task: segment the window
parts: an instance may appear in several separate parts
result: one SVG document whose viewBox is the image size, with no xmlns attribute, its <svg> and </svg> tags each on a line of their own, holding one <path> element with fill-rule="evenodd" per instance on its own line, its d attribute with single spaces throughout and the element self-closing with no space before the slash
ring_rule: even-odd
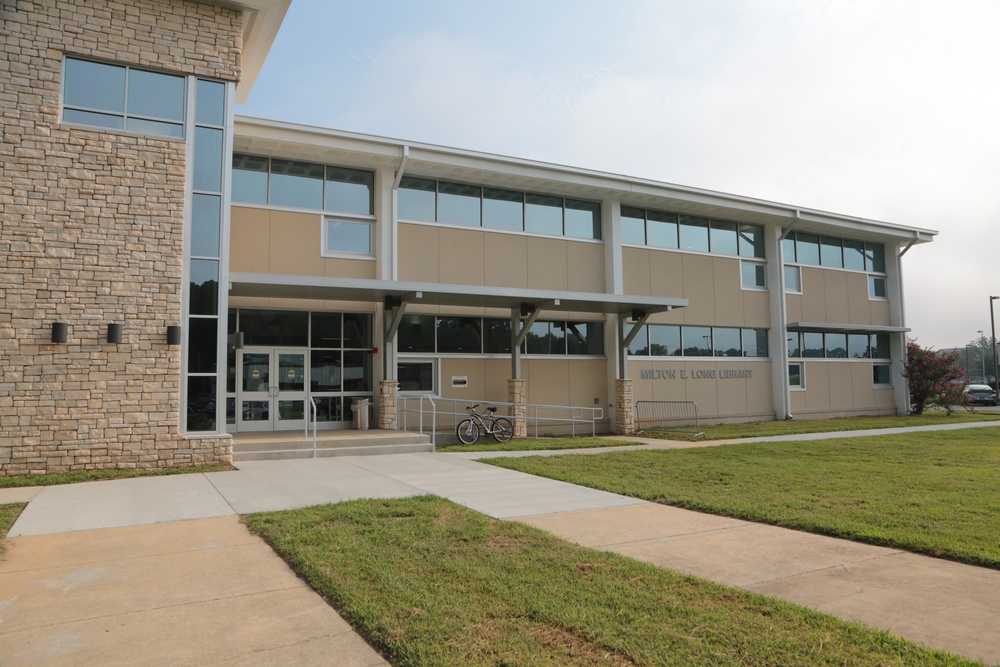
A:
<svg viewBox="0 0 1000 667">
<path fill-rule="evenodd" d="M 439 182 L 438 187 L 438 222 L 449 224 L 477 227 L 481 225 L 481 205 L 482 191 L 481 187 L 453 183 Z"/>
<path fill-rule="evenodd" d="M 733 255 L 739 254 L 738 250 L 739 246 L 739 238 L 737 232 L 737 225 L 734 223 L 718 221 L 713 220 L 710 229 L 710 248 L 713 253 Z"/>
<path fill-rule="evenodd" d="M 418 361 L 400 361 L 397 365 L 397 375 L 399 391 L 405 393 L 412 392 L 432 394 L 437 394 L 437 379 L 436 362 L 432 360 L 420 360 Z"/>
<path fill-rule="evenodd" d="M 721 328 L 717 327 L 712 330 L 713 351 L 713 356 L 720 357 L 742 357 L 741 334 L 740 329 L 734 328 Z"/>
<path fill-rule="evenodd" d="M 679 231 L 680 249 L 705 252 L 709 252 L 709 224 L 708 219 L 683 215 L 679 217 Z"/>
<path fill-rule="evenodd" d="M 595 322 L 566 322 L 567 342 L 567 355 L 586 355 L 599 356 L 604 355 L 603 324 Z"/>
<path fill-rule="evenodd" d="M 677 214 L 654 211 L 647 211 L 647 245 L 654 247 L 674 249 L 679 248 L 679 240 L 678 218 Z"/>
<path fill-rule="evenodd" d="M 804 364 L 798 363 L 790 363 L 788 366 L 788 377 L 789 387 L 793 389 L 805 389 Z"/>
<path fill-rule="evenodd" d="M 67 57 L 65 64 L 63 95 L 63 121 L 92 127 L 121 130 L 159 137 L 183 138 L 185 114 L 185 77 Z"/>
<path fill-rule="evenodd" d="M 627 244 L 646 245 L 646 233 L 645 212 L 641 209 L 631 208 L 633 207 L 621 206 L 621 215 L 622 242 Z"/>
<path fill-rule="evenodd" d="M 766 329 L 744 329 L 725 327 L 701 327 L 655 324 L 649 324 L 640 329 L 629 345 L 628 354 L 632 356 L 652 356 L 656 357 L 675 356 L 740 357 L 768 358 L 769 354 L 768 349 L 768 333 Z"/>
<path fill-rule="evenodd" d="M 562 198 L 539 195 L 529 194 L 526 196 L 525 217 L 525 231 L 536 233 L 552 235 L 561 235 L 563 228 Z"/>
<path fill-rule="evenodd" d="M 398 201 L 399 217 L 408 220 L 424 222 L 434 222 L 436 218 L 436 181 L 409 177 L 403 177 L 400 182 L 400 186 L 398 190 Z"/>
<path fill-rule="evenodd" d="M 565 203 L 565 235 L 569 237 L 587 239 L 597 239 L 601 238 L 600 206 L 596 203 L 571 200 L 567 199 Z"/>
<path fill-rule="evenodd" d="M 601 239 L 601 209 L 599 203 L 566 199 L 562 197 L 411 177 L 402 177 L 398 193 L 399 218 L 404 220 L 418 222 L 433 222 L 470 227 L 475 227 L 595 240 Z"/>
<path fill-rule="evenodd" d="M 821 265 L 826 267 L 839 268 L 844 268 L 843 244 L 842 240 L 838 238 L 825 237 L 821 237 L 820 253 Z"/>
<path fill-rule="evenodd" d="M 437 351 L 444 353 L 482 353 L 482 319 L 475 317 L 438 317 L 437 322 Z"/>
<path fill-rule="evenodd" d="M 712 349 L 712 329 L 709 327 L 682 327 L 682 336 L 683 352 L 684 356 L 713 356 Z"/>
<path fill-rule="evenodd" d="M 788 357 L 800 357 L 839 359 L 890 359 L 889 334 L 883 333 L 876 334 L 831 332 L 793 332 L 788 332 Z"/>
<path fill-rule="evenodd" d="M 372 256 L 372 246 L 373 224 L 369 222 L 349 221 L 326 218 L 324 228 L 324 239 L 323 244 L 324 254 L 334 254 L 343 253 Z"/>
<path fill-rule="evenodd" d="M 741 260 L 742 287 L 747 288 L 766 288 L 766 267 L 764 263 Z"/>
<path fill-rule="evenodd" d="M 483 188 L 483 226 L 495 229 L 500 229 L 512 231 L 524 231 L 524 194 L 520 192 L 494 189 L 490 188 Z"/>
<path fill-rule="evenodd" d="M 361 215 L 368 215 L 373 213 L 374 173 L 365 171 L 340 167 L 326 166 L 326 173 L 324 201 L 324 209 L 328 210 Z"/>
<path fill-rule="evenodd" d="M 891 386 L 891 366 L 887 364 L 873 364 L 873 384 L 877 386 Z"/>
<path fill-rule="evenodd" d="M 767 358 L 769 355 L 768 338 L 768 333 L 766 329 L 742 329 L 743 357 L 750 357 Z"/>
<path fill-rule="evenodd" d="M 356 169 L 305 162 L 238 154 L 234 154 L 232 165 L 232 202 L 322 210 L 351 215 L 370 216 L 374 214 L 374 173 Z"/>
<path fill-rule="evenodd" d="M 652 325 L 648 326 L 649 346 L 648 353 L 653 356 L 679 356 L 682 354 L 681 341 L 681 327 L 673 325 Z"/>
<path fill-rule="evenodd" d="M 801 269 L 797 266 L 786 266 L 783 267 L 784 272 L 785 292 L 802 293 L 801 274 Z"/>
<path fill-rule="evenodd" d="M 738 223 L 623 205 L 621 211 L 622 242 L 627 244 L 646 245 L 650 247 L 693 251 L 761 259 L 765 259 L 763 227 L 746 223 Z M 747 269 L 744 278 L 748 278 L 751 270 Z M 754 284 L 762 288 L 764 283 Z"/>
<path fill-rule="evenodd" d="M 876 300 L 881 299 L 887 299 L 886 279 L 884 277 L 874 276 L 868 276 L 869 290 L 869 297 Z"/>
</svg>

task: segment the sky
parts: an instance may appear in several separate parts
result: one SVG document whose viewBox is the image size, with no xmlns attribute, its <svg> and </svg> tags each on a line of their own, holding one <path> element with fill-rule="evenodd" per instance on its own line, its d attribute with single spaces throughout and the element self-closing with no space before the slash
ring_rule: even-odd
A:
<svg viewBox="0 0 1000 667">
<path fill-rule="evenodd" d="M 555 163 L 712 190 L 939 231 L 933 243 L 914 246 L 903 258 L 906 318 L 912 336 L 923 346 L 960 347 L 990 331 L 990 294 L 1000 295 L 1000 0 L 506 0 L 502 3 L 473 0 L 294 0 L 247 102 L 236 113 Z"/>
</svg>

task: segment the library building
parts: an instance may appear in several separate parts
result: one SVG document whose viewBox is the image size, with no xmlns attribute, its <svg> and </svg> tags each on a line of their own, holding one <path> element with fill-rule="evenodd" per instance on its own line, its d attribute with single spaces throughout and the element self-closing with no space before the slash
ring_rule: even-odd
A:
<svg viewBox="0 0 1000 667">
<path fill-rule="evenodd" d="M 1 167 L 0 349 L 0 475 L 232 462 L 235 444 L 250 434 L 354 429 L 359 409 L 370 410 L 372 429 L 403 432 L 441 405 L 501 404 L 523 435 L 533 406 L 559 406 L 595 415 L 598 433 L 634 433 L 637 402 L 691 402 L 705 423 L 907 413 L 902 261 L 913 245 L 930 242 L 937 232 L 736 195 L 518 158 L 234 114 L 235 103 L 245 101 L 291 1 L 33 0 L 0 9 L 0 102 L 4 131 Z"/>
</svg>

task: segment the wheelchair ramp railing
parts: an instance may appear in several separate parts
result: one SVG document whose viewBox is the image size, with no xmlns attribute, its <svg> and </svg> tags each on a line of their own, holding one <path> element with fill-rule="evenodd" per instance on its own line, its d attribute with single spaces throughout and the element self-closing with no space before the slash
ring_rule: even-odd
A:
<svg viewBox="0 0 1000 667">
<path fill-rule="evenodd" d="M 454 399 L 437 397 L 429 395 L 411 395 L 398 398 L 397 419 L 400 430 L 430 435 L 435 447 L 441 440 L 443 445 L 456 442 L 455 429 L 458 423 L 469 416 L 467 407 L 480 404 L 479 412 L 485 412 L 487 407 L 498 407 L 496 414 L 508 418 L 515 423 L 515 433 L 519 422 L 524 423 L 528 437 L 564 435 L 576 436 L 588 434 L 595 437 L 600 423 L 603 430 L 604 412 L 603 408 L 591 408 L 534 404 L 518 404 L 477 399 Z M 520 410 L 515 417 L 515 407 Z"/>
</svg>

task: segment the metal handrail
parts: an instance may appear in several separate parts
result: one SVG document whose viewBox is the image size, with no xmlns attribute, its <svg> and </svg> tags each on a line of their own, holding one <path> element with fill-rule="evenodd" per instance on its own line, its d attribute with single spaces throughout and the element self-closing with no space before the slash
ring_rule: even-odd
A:
<svg viewBox="0 0 1000 667">
<path fill-rule="evenodd" d="M 310 397 L 311 408 L 313 428 L 313 459 L 317 458 L 317 432 L 318 410 L 318 406 L 315 398 Z M 308 420 L 306 424 L 305 436 L 308 440 Z"/>
<path fill-rule="evenodd" d="M 502 402 L 468 398 L 458 399 L 435 397 L 429 394 L 399 397 L 397 420 L 403 431 L 408 431 L 408 415 L 412 412 L 417 412 L 419 419 L 417 426 L 419 434 L 425 433 L 424 414 L 429 413 L 431 421 L 430 432 L 433 444 L 437 446 L 437 418 L 439 414 L 443 416 L 466 417 L 468 413 L 464 406 L 475 404 L 481 404 L 499 407 L 520 408 L 524 410 L 524 414 L 515 416 L 512 409 L 507 416 L 510 420 L 522 420 L 533 423 L 534 437 L 538 437 L 540 423 L 570 423 L 571 433 L 575 437 L 578 424 L 589 423 L 592 437 L 596 435 L 596 422 L 604 418 L 604 408 L 595 408 Z M 568 411 L 569 415 L 563 417 L 539 416 L 539 411 Z M 452 403 L 452 410 L 444 409 L 443 403 Z M 418 402 L 415 409 L 410 406 L 410 402 Z"/>
</svg>

